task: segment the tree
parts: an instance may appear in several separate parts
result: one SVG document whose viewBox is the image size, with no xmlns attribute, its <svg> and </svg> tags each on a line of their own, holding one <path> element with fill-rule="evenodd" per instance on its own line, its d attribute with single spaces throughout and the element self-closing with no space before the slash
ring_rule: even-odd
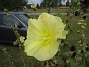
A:
<svg viewBox="0 0 89 67">
<path fill-rule="evenodd" d="M 29 9 L 31 9 L 31 5 L 29 4 L 28 4 L 25 6 Z"/>
<path fill-rule="evenodd" d="M 50 4 L 50 7 L 57 8 L 59 5 L 59 3 L 60 5 L 62 1 L 66 1 L 64 0 L 43 0 L 40 5 L 41 7 L 48 8 Z M 50 1 L 50 2 L 49 3 L 49 1 Z"/>
<path fill-rule="evenodd" d="M 63 4 L 61 2 L 58 6 L 61 7 L 59 6 L 63 6 Z"/>
<path fill-rule="evenodd" d="M 49 7 L 48 6 L 48 4 L 49 0 L 44 0 L 40 3 L 40 7 L 45 8 Z"/>
<path fill-rule="evenodd" d="M 66 5 L 67 6 L 69 6 L 69 2 L 67 0 Z"/>
<path fill-rule="evenodd" d="M 89 8 L 89 0 L 84 0 L 82 1 L 81 2 L 81 8 L 85 14 L 87 11 L 88 6 Z"/>
<path fill-rule="evenodd" d="M 37 2 L 36 8 L 39 9 L 40 9 L 40 7 L 38 3 Z"/>
<path fill-rule="evenodd" d="M 23 7 L 27 5 L 27 0 L 0 0 L 0 10 L 4 10 L 5 8 L 9 10 L 17 10 L 17 11 L 21 9 L 23 9 Z"/>
<path fill-rule="evenodd" d="M 66 1 L 64 0 L 43 0 L 40 5 L 40 6 L 44 8 L 48 8 L 48 13 L 50 13 L 50 8 L 51 6 L 55 8 L 57 8 L 59 3 L 61 3 L 61 1 Z"/>
<path fill-rule="evenodd" d="M 85 13 L 87 12 L 87 9 L 89 7 L 89 0 L 71 0 L 72 1 L 72 6 L 74 6 L 77 7 L 77 6 L 80 6 L 81 10 Z M 81 3 L 78 5 L 78 3 Z M 77 5 L 76 5 L 77 4 Z M 79 8 L 79 7 L 78 7 Z"/>
</svg>

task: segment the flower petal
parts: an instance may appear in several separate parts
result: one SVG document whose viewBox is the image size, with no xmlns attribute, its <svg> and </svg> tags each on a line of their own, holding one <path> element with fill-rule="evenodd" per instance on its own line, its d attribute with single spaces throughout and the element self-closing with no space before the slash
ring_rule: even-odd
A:
<svg viewBox="0 0 89 67">
<path fill-rule="evenodd" d="M 42 23 L 39 23 L 41 22 L 35 19 L 29 19 L 28 23 L 29 22 L 28 26 L 29 25 L 28 29 L 30 32 L 30 30 L 35 34 L 41 36 L 45 33 L 43 33 L 44 31 L 44 29 Z"/>
<path fill-rule="evenodd" d="M 68 31 L 64 30 L 62 33 L 62 37 L 61 35 L 60 39 L 66 39 L 66 35 L 68 34 Z"/>
<path fill-rule="evenodd" d="M 33 55 L 36 54 L 36 53 L 39 49 L 41 45 L 42 42 L 40 41 L 34 41 L 30 43 L 29 44 L 29 40 L 26 40 L 24 44 L 25 48 L 25 52 L 27 52 L 27 55 L 31 56 L 35 56 Z"/>
<path fill-rule="evenodd" d="M 52 15 L 46 13 L 42 13 L 39 17 L 38 20 L 42 23 L 44 28 L 46 32 L 53 32 L 54 31 L 56 26 L 55 26 L 57 21 L 55 17 Z"/>
<path fill-rule="evenodd" d="M 48 45 L 43 45 L 39 50 L 34 57 L 39 60 L 42 61 L 49 60 L 57 53 L 59 44 L 56 40 L 55 42 L 53 42 Z"/>
</svg>

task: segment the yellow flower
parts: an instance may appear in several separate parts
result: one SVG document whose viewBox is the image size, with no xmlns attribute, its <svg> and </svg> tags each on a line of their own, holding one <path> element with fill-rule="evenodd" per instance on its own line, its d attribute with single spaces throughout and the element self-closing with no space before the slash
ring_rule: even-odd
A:
<svg viewBox="0 0 89 67">
<path fill-rule="evenodd" d="M 35 5 L 31 5 L 32 10 L 33 9 L 36 9 Z"/>
<path fill-rule="evenodd" d="M 23 43 L 24 43 L 24 41 L 25 37 L 21 36 L 20 38 L 20 42 Z"/>
<path fill-rule="evenodd" d="M 36 6 L 35 5 L 31 0 L 30 4 L 32 9 L 36 9 Z"/>
<path fill-rule="evenodd" d="M 34 4 L 31 0 L 30 5 L 34 5 Z"/>
<path fill-rule="evenodd" d="M 24 45 L 25 47 L 25 52 L 26 52 L 28 56 L 34 56 L 37 60 L 41 61 L 45 61 L 50 59 L 57 53 L 59 45 L 60 45 L 61 41 L 61 39 L 65 39 L 66 38 L 66 34 L 69 32 L 65 30 L 64 29 L 66 25 L 62 23 L 62 21 L 60 17 L 54 16 L 47 13 L 42 13 L 37 20 L 35 19 L 29 19 L 28 23 L 27 38 L 25 41 Z M 56 40 L 59 39 L 59 42 Z"/>
</svg>

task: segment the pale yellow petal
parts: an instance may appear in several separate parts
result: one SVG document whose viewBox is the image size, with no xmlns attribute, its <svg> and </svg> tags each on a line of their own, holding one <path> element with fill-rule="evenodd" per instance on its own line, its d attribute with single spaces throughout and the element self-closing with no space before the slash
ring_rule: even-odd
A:
<svg viewBox="0 0 89 67">
<path fill-rule="evenodd" d="M 62 33 L 62 37 L 61 35 L 60 39 L 66 39 L 66 35 L 68 34 L 68 31 L 64 30 Z"/>
<path fill-rule="evenodd" d="M 54 36 L 56 39 L 61 37 L 62 35 L 62 33 L 66 25 L 64 24 L 63 23 L 60 17 L 55 16 L 56 20 L 57 20 L 56 27 L 55 31 Z"/>
<path fill-rule="evenodd" d="M 29 22 L 28 32 L 30 30 L 35 34 L 41 36 L 45 33 L 43 33 L 44 31 L 44 29 L 42 23 L 39 23 L 41 22 L 35 19 L 29 19 L 28 23 Z"/>
<path fill-rule="evenodd" d="M 61 25 L 59 26 L 63 25 L 62 19 L 59 17 L 55 16 L 56 19 L 58 23 L 56 24 L 59 25 Z"/>
<path fill-rule="evenodd" d="M 29 41 L 42 40 L 42 36 L 39 36 L 35 34 L 32 30 L 28 29 L 27 32 L 27 38 Z"/>
<path fill-rule="evenodd" d="M 54 29 L 55 25 L 54 27 L 55 23 L 56 22 L 57 22 L 54 16 L 51 15 L 46 13 L 42 13 L 39 17 L 38 19 L 44 26 L 45 30 L 49 30 L 50 31 L 49 29 L 52 28 L 50 29 Z M 48 32 L 49 31 L 47 31 L 47 32 Z"/>
<path fill-rule="evenodd" d="M 55 41 L 54 41 L 48 45 L 42 45 L 38 51 L 34 56 L 35 58 L 41 61 L 44 61 L 49 60 L 56 54 L 58 50 L 59 42 Z"/>
<path fill-rule="evenodd" d="M 46 45 L 42 45 L 42 47 L 40 47 L 40 48 L 36 54 L 33 56 L 40 61 L 44 61 L 49 60 L 50 55 L 49 50 L 49 45 L 45 46 Z"/>
<path fill-rule="evenodd" d="M 54 40 L 50 45 L 50 59 L 58 52 L 58 48 L 61 42 L 62 41 L 58 42 L 57 43 L 57 39 L 56 41 Z"/>
<path fill-rule="evenodd" d="M 30 43 L 29 40 L 26 40 L 24 44 L 25 48 L 25 52 L 27 52 L 27 55 L 31 56 L 35 56 L 33 55 L 37 53 L 36 52 L 38 51 L 38 48 L 39 50 L 42 43 L 41 41 L 34 41 Z"/>
<path fill-rule="evenodd" d="M 62 35 L 63 30 L 64 31 L 65 24 L 64 26 L 61 26 L 56 29 L 54 35 L 55 39 L 60 38 Z"/>
</svg>

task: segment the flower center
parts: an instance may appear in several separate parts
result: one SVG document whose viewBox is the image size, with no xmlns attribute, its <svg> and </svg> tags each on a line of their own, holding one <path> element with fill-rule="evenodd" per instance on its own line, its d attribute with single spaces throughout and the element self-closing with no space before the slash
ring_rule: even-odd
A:
<svg viewBox="0 0 89 67">
<path fill-rule="evenodd" d="M 50 39 L 48 38 L 50 37 L 46 36 L 44 37 L 43 38 L 44 42 L 46 42 Z"/>
</svg>

